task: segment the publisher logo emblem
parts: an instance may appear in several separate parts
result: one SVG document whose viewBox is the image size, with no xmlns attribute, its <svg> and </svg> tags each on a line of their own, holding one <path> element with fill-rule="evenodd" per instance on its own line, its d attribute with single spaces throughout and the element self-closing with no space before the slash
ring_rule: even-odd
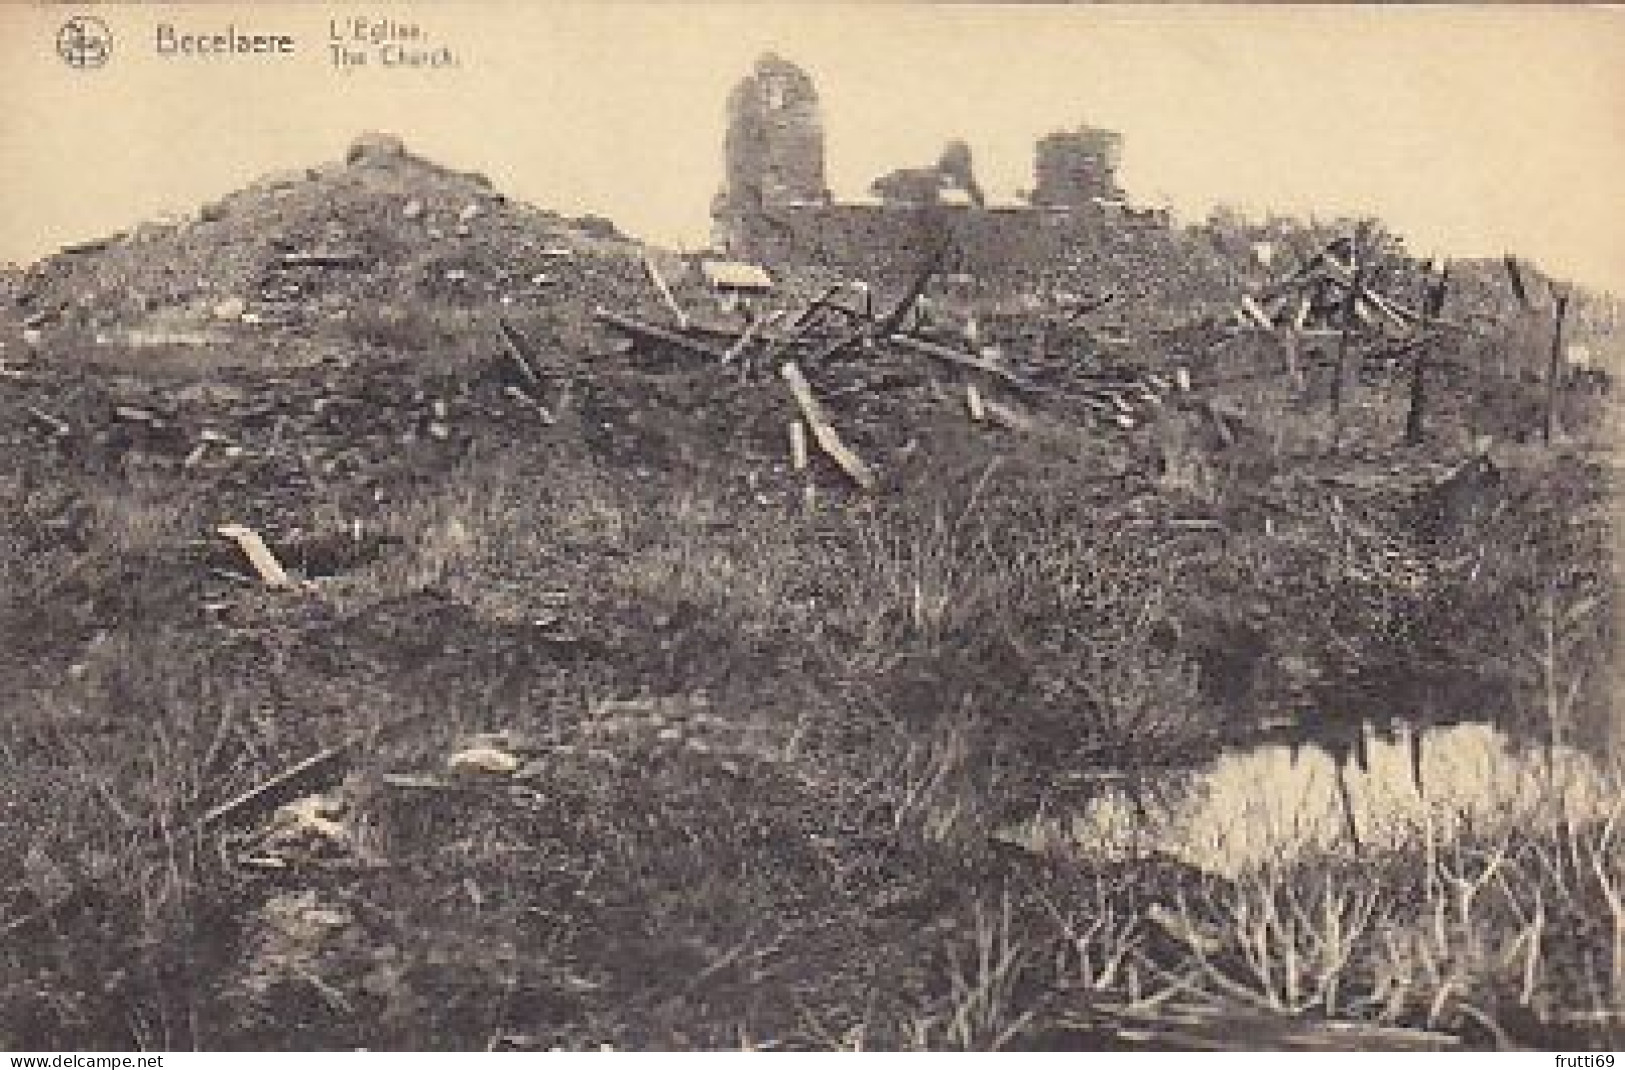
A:
<svg viewBox="0 0 1625 1070">
<path fill-rule="evenodd" d="M 69 67 L 83 70 L 96 69 L 105 65 L 111 56 L 113 41 L 111 31 L 103 20 L 94 16 L 74 16 L 66 21 L 57 33 L 56 46 L 58 54 Z"/>
</svg>

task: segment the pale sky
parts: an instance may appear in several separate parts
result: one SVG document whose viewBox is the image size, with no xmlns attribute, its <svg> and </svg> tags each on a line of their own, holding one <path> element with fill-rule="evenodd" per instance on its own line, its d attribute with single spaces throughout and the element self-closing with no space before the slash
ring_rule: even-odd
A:
<svg viewBox="0 0 1625 1070">
<path fill-rule="evenodd" d="M 1326 216 L 1373 212 L 1410 237 L 1418 251 L 1460 255 L 1525 254 L 1562 276 L 1625 291 L 1625 7 L 1028 7 L 1012 5 L 502 4 L 466 0 L 452 4 L 0 6 L 0 260 L 28 261 L 64 242 L 92 237 L 166 212 L 186 212 L 269 171 L 335 160 L 359 130 L 399 132 L 414 151 L 457 168 L 482 171 L 516 197 L 568 213 L 598 212 L 649 241 L 692 247 L 706 242 L 710 199 L 720 181 L 725 95 L 769 48 L 806 68 L 822 93 L 830 180 L 838 195 L 857 195 L 882 171 L 932 162 L 950 137 L 969 141 L 983 187 L 1006 196 L 1031 186 L 1032 144 L 1042 134 L 1087 120 L 1125 134 L 1123 181 L 1132 196 L 1195 219 L 1217 203 Z M 412 22 L 462 60 L 457 70 L 335 70 L 328 56 L 329 20 L 356 15 Z M 184 31 L 287 33 L 296 38 L 295 58 L 161 58 L 154 49 L 158 23 Z M 100 14 L 116 38 L 112 62 L 98 71 L 72 71 L 54 53 L 57 26 L 79 10 Z"/>
</svg>

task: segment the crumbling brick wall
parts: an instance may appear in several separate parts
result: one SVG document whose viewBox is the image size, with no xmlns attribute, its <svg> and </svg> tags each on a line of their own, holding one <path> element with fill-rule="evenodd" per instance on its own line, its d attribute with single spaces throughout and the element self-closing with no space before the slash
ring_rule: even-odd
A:
<svg viewBox="0 0 1625 1070">
<path fill-rule="evenodd" d="M 1101 221 L 1091 212 L 1048 212 L 1029 208 L 992 209 L 899 204 L 841 204 L 789 206 L 733 221 L 729 251 L 740 258 L 767 263 L 818 263 L 860 278 L 883 279 L 916 271 L 945 239 L 951 241 L 948 271 L 961 271 L 989 279 L 1008 277 L 1059 257 L 1067 247 L 1091 240 Z"/>
<path fill-rule="evenodd" d="M 727 251 L 736 258 L 767 264 L 814 264 L 880 285 L 903 286 L 925 263 L 951 227 L 952 245 L 942 272 L 972 274 L 981 293 L 990 296 L 1033 295 L 1062 290 L 1074 293 L 1116 292 L 1156 301 L 1194 313 L 1232 309 L 1238 280 L 1232 264 L 1201 239 L 1177 228 L 1161 213 L 1138 219 L 1096 206 L 1074 209 L 1045 209 L 1015 206 L 982 208 L 865 203 L 790 206 L 730 220 Z"/>
</svg>

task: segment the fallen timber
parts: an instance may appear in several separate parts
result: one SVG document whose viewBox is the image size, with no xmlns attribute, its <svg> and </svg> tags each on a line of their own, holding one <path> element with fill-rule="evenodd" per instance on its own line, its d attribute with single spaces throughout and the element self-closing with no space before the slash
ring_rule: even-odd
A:
<svg viewBox="0 0 1625 1070">
<path fill-rule="evenodd" d="M 1005 366 L 984 358 L 906 334 L 894 333 L 886 337 L 887 341 L 900 347 L 948 363 L 982 372 L 999 379 L 1017 389 L 1032 393 L 1048 393 L 1048 389 L 1018 375 Z"/>
<path fill-rule="evenodd" d="M 726 352 L 696 339 L 687 334 L 645 322 L 632 317 L 598 307 L 593 313 L 594 318 L 639 341 L 653 341 L 722 363 L 727 356 Z"/>
<path fill-rule="evenodd" d="M 760 328 L 734 338 L 726 351 L 697 336 L 729 338 L 724 332 L 693 323 L 685 332 L 601 308 L 593 313 L 599 321 L 641 343 L 664 345 L 725 365 L 737 360 L 750 343 L 765 346 L 768 355 L 795 348 L 808 365 L 818 365 L 846 349 L 868 342 L 890 346 L 989 377 L 1017 394 L 1080 403 L 1100 415 L 1115 415 L 1119 424 L 1126 403 L 1121 396 L 1125 392 L 1159 399 L 1160 391 L 1146 382 L 1112 373 L 1095 373 L 1085 378 L 1096 379 L 1079 390 L 1066 390 L 1031 380 L 1001 362 L 902 331 L 878 336 L 871 321 L 834 336 L 799 333 L 776 335 Z M 1008 426 L 1025 425 L 1025 420 L 1000 420 Z M 739 342 L 749 334 L 745 347 Z"/>
<path fill-rule="evenodd" d="M 820 448 L 837 463 L 852 480 L 865 490 L 873 490 L 877 484 L 875 474 L 864 461 L 845 444 L 825 415 L 810 386 L 794 362 L 786 362 L 780 370 Z"/>
</svg>

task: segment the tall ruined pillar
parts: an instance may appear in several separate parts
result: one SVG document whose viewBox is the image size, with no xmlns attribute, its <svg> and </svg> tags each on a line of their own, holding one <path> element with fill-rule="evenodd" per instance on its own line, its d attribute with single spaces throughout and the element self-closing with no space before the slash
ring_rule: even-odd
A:
<svg viewBox="0 0 1625 1070">
<path fill-rule="evenodd" d="M 1072 208 L 1086 207 L 1095 199 L 1112 200 L 1123 195 L 1116 178 L 1121 155 L 1122 137 L 1117 132 L 1084 125 L 1074 131 L 1052 133 L 1037 142 L 1035 160 L 1035 188 L 1031 201 L 1038 206 Z"/>
<path fill-rule="evenodd" d="M 765 211 L 788 205 L 827 202 L 823 132 L 817 91 L 810 76 L 799 67 L 771 53 L 759 58 L 752 72 L 737 85 L 728 98 L 728 125 L 725 138 L 725 184 L 712 210 L 722 242 L 735 252 L 750 253 Z"/>
</svg>

